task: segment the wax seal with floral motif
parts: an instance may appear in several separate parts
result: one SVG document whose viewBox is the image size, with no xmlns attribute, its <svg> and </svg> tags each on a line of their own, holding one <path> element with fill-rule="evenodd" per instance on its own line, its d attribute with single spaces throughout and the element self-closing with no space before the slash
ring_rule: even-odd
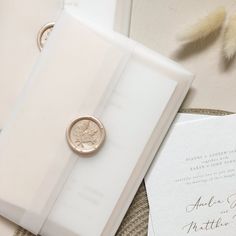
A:
<svg viewBox="0 0 236 236">
<path fill-rule="evenodd" d="M 69 145 L 72 150 L 78 154 L 82 155 L 85 154 L 91 154 L 95 152 L 100 148 L 103 143 L 105 139 L 105 129 L 103 125 L 97 118 L 90 116 L 84 116 L 86 117 L 81 117 L 73 121 L 69 127 L 67 131 L 67 140 Z"/>
</svg>

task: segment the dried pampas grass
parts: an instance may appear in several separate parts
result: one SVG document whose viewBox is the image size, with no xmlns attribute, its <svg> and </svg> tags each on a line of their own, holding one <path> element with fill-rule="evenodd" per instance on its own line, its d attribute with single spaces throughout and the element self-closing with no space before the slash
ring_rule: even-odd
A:
<svg viewBox="0 0 236 236">
<path fill-rule="evenodd" d="M 208 36 L 220 28 L 223 24 L 226 16 L 226 12 L 224 7 L 220 7 L 218 8 L 212 12 L 211 12 L 206 16 L 193 25 L 188 27 L 188 28 L 177 36 L 177 39 L 181 41 L 187 42 L 191 42 L 206 38 Z"/>
<path fill-rule="evenodd" d="M 233 58 L 235 56 L 236 52 L 236 15 L 233 15 L 229 20 L 227 27 L 225 31 L 224 38 L 224 43 L 223 47 L 224 57 L 229 60 Z"/>
</svg>

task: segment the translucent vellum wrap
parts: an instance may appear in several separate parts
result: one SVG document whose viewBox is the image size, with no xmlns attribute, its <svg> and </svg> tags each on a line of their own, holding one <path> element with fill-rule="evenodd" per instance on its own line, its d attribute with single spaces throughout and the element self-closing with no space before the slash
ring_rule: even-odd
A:
<svg viewBox="0 0 236 236">
<path fill-rule="evenodd" d="M 0 131 L 3 127 L 4 122 L 5 123 L 8 116 L 29 75 L 34 64 L 35 64 L 40 52 L 37 43 L 37 37 L 40 30 L 44 25 L 51 22 L 55 22 L 63 7 L 63 0 L 48 0 L 44 1 L 40 0 L 1 0 L 0 3 L 0 49 L 1 54 L 0 55 L 1 75 L 0 80 Z"/>
<path fill-rule="evenodd" d="M 15 111 L 0 137 L 0 213 L 4 216 L 34 233 L 47 236 L 102 235 L 110 235 L 114 234 L 128 207 L 163 138 L 188 90 L 193 76 L 173 62 L 118 34 L 110 32 L 104 32 L 100 29 L 88 26 L 64 12 L 57 24 L 36 67 L 33 71 L 21 98 L 16 106 Z M 106 128 L 107 136 L 105 143 L 101 150 L 91 158 L 84 158 L 72 152 L 67 143 L 65 135 L 66 130 L 71 121 L 82 115 L 92 115 L 100 119 Z"/>
</svg>

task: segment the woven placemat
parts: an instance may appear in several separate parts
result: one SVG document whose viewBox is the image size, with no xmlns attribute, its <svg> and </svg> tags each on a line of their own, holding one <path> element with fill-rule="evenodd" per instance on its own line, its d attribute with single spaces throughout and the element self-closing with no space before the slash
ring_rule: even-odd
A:
<svg viewBox="0 0 236 236">
<path fill-rule="evenodd" d="M 149 208 L 147 196 L 144 182 L 143 182 L 140 187 L 128 211 L 127 212 L 126 216 L 125 216 L 121 225 L 116 235 L 119 236 L 146 236 L 148 231 L 148 224 Z M 234 114 L 231 112 L 224 111 L 220 110 L 204 109 L 181 109 L 180 111 L 181 113 L 198 114 L 207 115 L 220 116 Z M 32 234 L 23 229 L 19 227 L 15 233 L 14 236 L 33 236 Z"/>
</svg>

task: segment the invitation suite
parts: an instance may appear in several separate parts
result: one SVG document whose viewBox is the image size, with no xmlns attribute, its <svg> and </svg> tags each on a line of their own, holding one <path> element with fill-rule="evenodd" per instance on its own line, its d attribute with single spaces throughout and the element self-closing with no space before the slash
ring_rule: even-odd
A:
<svg viewBox="0 0 236 236">
<path fill-rule="evenodd" d="M 73 235 L 114 235 L 155 154 L 178 110 L 190 86 L 193 76 L 188 72 L 172 61 L 119 34 L 101 29 L 76 19 L 65 12 L 57 23 L 25 88 L 8 123 L 0 135 L 0 214 L 36 234 L 55 236 Z M 101 148 L 89 158 L 79 152 L 75 153 L 80 148 L 96 148 L 102 130 L 106 131 L 106 138 Z M 71 148 L 70 141 L 79 143 Z M 79 125 L 74 127 L 74 122 L 75 118 Z M 67 138 L 73 136 L 72 141 Z"/>
<path fill-rule="evenodd" d="M 0 35 L 1 39 L 0 48 L 1 53 L 0 58 L 1 69 L 0 70 L 1 75 L 0 80 L 0 133 L 10 114 L 19 95 L 24 87 L 30 73 L 40 54 L 37 42 L 40 30 L 47 24 L 56 20 L 63 7 L 63 0 L 48 0 L 44 1 L 40 0 L 0 0 L 0 26 L 1 30 Z M 0 235 L 11 236 L 14 234 L 15 226 L 11 223 L 5 221 L 0 218 Z M 46 34 L 43 35 L 47 37 Z"/>
<path fill-rule="evenodd" d="M 101 1 L 87 0 L 49 0 L 45 1 L 39 0 L 2 0 L 0 3 L 0 14 L 1 40 L 0 49 L 1 53 L 0 58 L 1 67 L 0 90 L 0 131 L 6 122 L 17 99 L 26 82 L 28 77 L 40 54 L 40 48 L 49 36 L 52 25 L 56 20 L 64 7 L 72 13 L 104 27 L 108 29 L 114 29 L 127 35 L 129 34 L 130 19 L 131 11 L 131 0 L 105 0 Z"/>
<path fill-rule="evenodd" d="M 103 2 L 99 1 L 99 3 L 93 0 L 64 0 L 64 8 L 65 8 L 76 16 L 77 15 L 85 18 L 95 22 L 99 25 L 103 26 L 111 30 L 115 28 L 119 32 L 121 32 L 127 35 L 129 34 L 129 30 L 131 10 L 131 0 L 104 0 Z M 4 13 L 4 17 L 7 14 L 12 15 L 13 12 L 16 12 L 15 17 L 23 10 L 18 5 L 23 6 L 27 12 L 27 15 L 30 15 L 32 22 L 32 14 L 36 17 L 35 11 L 38 7 L 34 1 L 34 7 L 31 8 L 29 4 L 27 9 L 24 4 L 20 4 L 23 1 L 15 3 L 18 7 L 13 10 L 11 5 L 8 11 Z M 15 232 L 17 227 L 15 224 L 8 222 L 4 219 L 0 218 L 0 235 L 9 236 L 13 236 Z M 55 21 L 53 10 L 50 17 L 50 9 L 55 7 L 55 11 L 58 7 L 62 8 L 60 1 L 54 1 L 55 5 L 51 4 L 50 1 L 44 1 L 40 3 L 45 8 L 43 11 L 44 13 L 49 12 L 48 14 L 49 18 L 44 23 Z M 36 37 L 34 33 L 32 39 L 35 46 L 31 48 L 39 55 L 38 47 L 35 51 L 36 43 Z M 14 83 L 10 85 L 14 87 L 17 82 L 22 83 L 23 87 L 24 81 L 19 81 L 18 77 L 14 76 Z M 21 34 L 28 35 L 27 29 L 21 29 Z M 17 25 L 11 28 L 13 32 L 18 29 Z M 19 64 L 28 63 L 24 58 Z M 2 2 L 4 4 L 12 2 L 14 1 L 8 1 L 6 3 Z M 2 24 L 6 24 L 8 22 L 3 21 Z M 17 50 L 16 52 L 15 50 L 14 57 L 16 57 Z M 9 111 L 10 109 L 10 103 L 9 105 Z M 2 128 L 0 125 L 0 130 Z M 3 9 L 6 11 L 6 8 Z M 43 19 L 42 22 L 44 24 Z"/>
<path fill-rule="evenodd" d="M 223 235 L 231 236 L 235 235 L 236 225 L 236 191 L 235 187 L 236 175 L 236 156 L 235 133 L 233 132 L 236 128 L 236 115 L 212 118 L 184 123 L 176 124 L 172 129 L 161 148 L 145 180 L 150 207 L 150 215 L 152 228 L 150 228 L 150 235 L 163 235 L 167 236 L 180 235 L 218 236 Z"/>
</svg>

